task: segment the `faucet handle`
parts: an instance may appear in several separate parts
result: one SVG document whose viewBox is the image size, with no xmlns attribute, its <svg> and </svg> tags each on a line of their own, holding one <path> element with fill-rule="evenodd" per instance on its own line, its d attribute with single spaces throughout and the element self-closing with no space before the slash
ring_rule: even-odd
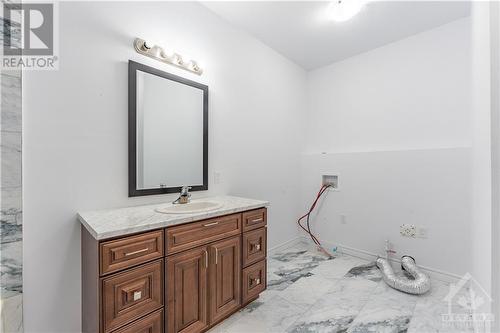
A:
<svg viewBox="0 0 500 333">
<path fill-rule="evenodd" d="M 181 189 L 181 194 L 180 194 L 181 196 L 186 195 L 190 196 L 189 190 L 193 188 L 190 186 L 183 185 Z"/>
<path fill-rule="evenodd" d="M 191 193 L 189 193 L 189 190 L 193 187 L 184 185 L 181 187 L 181 191 L 179 196 L 174 202 L 173 200 L 173 204 L 185 204 L 189 202 L 190 201 Z"/>
</svg>

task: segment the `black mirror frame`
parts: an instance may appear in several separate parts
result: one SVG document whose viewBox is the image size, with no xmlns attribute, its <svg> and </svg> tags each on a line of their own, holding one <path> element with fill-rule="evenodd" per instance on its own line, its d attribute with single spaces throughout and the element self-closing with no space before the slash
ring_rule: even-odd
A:
<svg viewBox="0 0 500 333">
<path fill-rule="evenodd" d="M 136 137 L 137 133 L 137 112 L 136 107 L 137 95 L 136 97 L 137 87 L 136 72 L 139 70 L 148 73 L 193 87 L 203 91 L 203 185 L 198 185 L 184 184 L 192 187 L 191 191 L 197 191 L 208 190 L 208 86 L 183 78 L 131 60 L 129 60 L 128 73 L 129 82 L 128 87 L 128 143 L 129 147 L 128 151 L 129 189 L 129 197 L 175 193 L 179 193 L 182 187 L 173 187 L 142 189 L 137 189 L 137 141 Z"/>
</svg>

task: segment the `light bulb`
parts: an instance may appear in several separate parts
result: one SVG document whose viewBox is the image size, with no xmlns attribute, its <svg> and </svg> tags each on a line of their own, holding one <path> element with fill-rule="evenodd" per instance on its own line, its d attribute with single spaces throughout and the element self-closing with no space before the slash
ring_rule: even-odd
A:
<svg viewBox="0 0 500 333">
<path fill-rule="evenodd" d="M 188 69 L 189 68 L 194 71 L 195 71 L 195 72 L 200 70 L 200 68 L 196 61 L 191 60 L 188 65 Z"/>
<path fill-rule="evenodd" d="M 330 3 L 327 9 L 327 17 L 331 20 L 338 22 L 346 21 L 350 19 L 360 12 L 360 11 L 366 2 L 366 0 L 337 0 Z"/>
<path fill-rule="evenodd" d="M 183 65 L 183 60 L 181 56 L 179 54 L 175 53 L 173 56 L 173 60 L 176 64 L 181 65 Z"/>
<path fill-rule="evenodd" d="M 167 51 L 166 53 L 164 49 L 162 49 L 159 55 L 159 58 L 164 59 L 168 59 L 168 56 Z"/>
<path fill-rule="evenodd" d="M 147 51 L 147 50 L 151 49 L 151 47 L 145 40 L 142 45 L 142 49 Z"/>
<path fill-rule="evenodd" d="M 152 55 L 156 57 L 160 57 L 160 55 L 161 55 L 163 51 L 162 48 L 157 45 L 154 45 L 149 51 Z"/>
</svg>

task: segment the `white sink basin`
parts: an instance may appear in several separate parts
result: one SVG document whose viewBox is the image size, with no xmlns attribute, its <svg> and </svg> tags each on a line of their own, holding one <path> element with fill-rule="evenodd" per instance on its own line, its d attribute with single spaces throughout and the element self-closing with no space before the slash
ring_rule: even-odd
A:
<svg viewBox="0 0 500 333">
<path fill-rule="evenodd" d="M 157 208 L 156 211 L 160 213 L 169 214 L 190 214 L 195 213 L 206 212 L 216 210 L 223 206 L 221 203 L 210 201 L 196 201 L 185 204 L 172 204 L 165 206 Z"/>
</svg>

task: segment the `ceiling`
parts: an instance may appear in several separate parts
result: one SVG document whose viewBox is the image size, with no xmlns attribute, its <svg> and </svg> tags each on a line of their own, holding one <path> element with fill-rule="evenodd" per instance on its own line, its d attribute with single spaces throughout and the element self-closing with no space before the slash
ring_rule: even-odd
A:
<svg viewBox="0 0 500 333">
<path fill-rule="evenodd" d="M 310 70 L 324 66 L 424 31 L 470 15 L 470 2 L 442 1 L 438 2 L 420 1 L 404 1 L 370 2 L 351 20 L 344 22 L 333 22 L 326 19 L 325 15 L 328 2 L 305 1 L 296 2 L 264 1 L 227 1 L 222 2 L 202 2 L 205 6 L 227 21 L 253 35 L 272 48 L 305 69 Z"/>
</svg>

